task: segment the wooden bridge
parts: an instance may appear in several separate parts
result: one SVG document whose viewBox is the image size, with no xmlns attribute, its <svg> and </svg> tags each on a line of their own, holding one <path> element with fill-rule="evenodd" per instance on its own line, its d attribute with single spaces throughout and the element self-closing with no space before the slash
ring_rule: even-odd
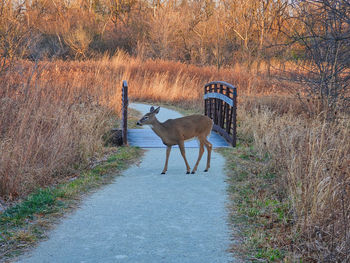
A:
<svg viewBox="0 0 350 263">
<path fill-rule="evenodd" d="M 204 87 L 204 114 L 211 118 L 214 122 L 213 131 L 208 139 L 212 144 L 214 148 L 223 147 L 236 146 L 236 129 L 237 89 L 232 85 L 228 83 L 220 81 L 207 83 Z M 122 92 L 122 132 L 123 144 L 126 145 L 137 146 L 143 148 L 161 148 L 166 147 L 158 136 L 150 129 L 127 129 L 127 115 L 129 103 L 128 102 L 128 86 L 126 81 L 123 81 Z M 199 146 L 196 140 L 185 141 L 185 147 L 190 148 L 198 148 Z M 147 107 L 149 110 L 149 105 L 138 104 L 142 107 Z M 182 117 L 180 116 L 176 116 L 173 118 Z"/>
</svg>

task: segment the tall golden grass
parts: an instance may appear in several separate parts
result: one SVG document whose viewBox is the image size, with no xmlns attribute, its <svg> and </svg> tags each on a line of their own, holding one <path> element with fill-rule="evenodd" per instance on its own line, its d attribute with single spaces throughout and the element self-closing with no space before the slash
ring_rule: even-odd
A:
<svg viewBox="0 0 350 263">
<path fill-rule="evenodd" d="M 292 204 L 293 221 L 292 226 L 293 233 L 288 233 L 290 238 L 295 240 L 293 247 L 296 256 L 303 258 L 307 262 L 349 262 L 349 248 L 350 198 L 350 125 L 349 116 L 341 116 L 337 119 L 330 121 L 321 114 L 312 119 L 300 114 L 299 110 L 294 111 L 294 107 L 284 114 L 260 105 L 257 100 L 254 108 L 248 102 L 241 107 L 239 115 L 241 119 L 241 131 L 253 138 L 256 150 L 262 154 L 269 153 L 274 168 L 280 177 L 278 189 L 287 192 L 286 196 Z"/>
<path fill-rule="evenodd" d="M 121 104 L 121 82 L 125 79 L 129 83 L 130 97 L 135 100 L 178 103 L 185 107 L 202 107 L 203 84 L 214 79 L 221 79 L 236 83 L 242 87 L 242 92 L 260 94 L 269 92 L 275 87 L 265 80 L 257 78 L 252 79 L 243 71 L 224 69 L 219 72 L 213 67 L 201 67 L 160 60 L 149 60 L 143 61 L 120 52 L 111 58 L 105 57 L 96 60 L 78 61 L 42 61 L 37 64 L 29 61 L 18 61 L 8 70 L 1 73 L 0 108 L 0 196 L 10 199 L 27 194 L 36 187 L 48 185 L 74 172 L 76 168 L 86 164 L 89 158 L 103 149 L 103 135 L 116 124 L 113 120 L 113 114 L 119 115 Z"/>
<path fill-rule="evenodd" d="M 326 121 L 321 116 L 313 119 L 304 113 L 297 101 L 290 98 L 286 85 L 266 78 L 250 74 L 237 65 L 234 69 L 222 69 L 218 72 L 214 67 L 200 67 L 174 62 L 159 60 L 143 60 L 130 57 L 123 53 L 119 53 L 112 58 L 104 57 L 98 60 L 41 62 L 36 66 L 33 62 L 19 61 L 1 76 L 0 107 L 0 196 L 7 199 L 22 196 L 39 186 L 44 186 L 60 180 L 88 162 L 89 158 L 103 150 L 103 137 L 110 128 L 116 124 L 115 116 L 119 115 L 121 100 L 121 80 L 128 80 L 131 100 L 173 103 L 186 108 L 202 108 L 203 84 L 213 80 L 224 80 L 237 86 L 239 97 L 239 133 L 253 138 L 256 149 L 262 154 L 269 153 L 276 170 L 281 178 L 277 187 L 286 193 L 291 202 L 294 221 L 291 229 L 300 236 L 293 246 L 309 261 L 326 261 L 330 258 L 343 261 L 349 250 L 349 206 L 350 128 L 347 116 L 342 116 L 332 121 Z"/>
<path fill-rule="evenodd" d="M 34 71 L 32 63 L 24 62 L 17 65 L 3 76 L 0 99 L 0 195 L 6 198 L 12 199 L 26 194 L 39 186 L 44 186 L 52 183 L 74 172 L 77 167 L 86 163 L 89 157 L 100 151 L 103 145 L 102 137 L 113 124 L 112 111 L 105 102 L 113 102 L 116 93 L 109 83 L 109 79 L 102 78 L 94 68 L 88 68 L 83 65 L 76 64 L 79 70 L 74 69 L 63 63 L 57 63 L 53 65 L 41 64 Z"/>
<path fill-rule="evenodd" d="M 202 105 L 203 89 L 205 83 L 215 80 L 224 80 L 240 87 L 240 94 L 259 96 L 271 94 L 287 95 L 288 91 L 287 87 L 281 87 L 278 82 L 273 82 L 262 76 L 253 76 L 245 70 L 245 68 L 237 65 L 233 68 L 224 68 L 218 71 L 214 66 L 200 67 L 177 62 L 162 60 L 142 60 L 138 58 L 131 58 L 124 53 L 120 52 L 110 60 L 107 58 L 102 59 L 103 62 L 114 67 L 116 71 L 124 69 L 122 78 L 128 80 L 130 88 L 130 96 L 135 100 L 148 100 L 175 103 L 179 103 L 184 106 L 189 107 L 195 102 Z"/>
</svg>

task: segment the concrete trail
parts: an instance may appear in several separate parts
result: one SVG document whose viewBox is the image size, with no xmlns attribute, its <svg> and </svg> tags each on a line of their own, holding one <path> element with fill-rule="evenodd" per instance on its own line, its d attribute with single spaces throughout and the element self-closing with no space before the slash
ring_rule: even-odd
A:
<svg viewBox="0 0 350 263">
<path fill-rule="evenodd" d="M 37 263 L 52 262 L 90 262 L 167 263 L 210 263 L 239 262 L 228 251 L 230 243 L 230 230 L 227 224 L 227 215 L 225 205 L 227 201 L 225 177 L 223 172 L 224 160 L 219 154 L 213 152 L 212 157 L 211 167 L 208 173 L 204 173 L 206 154 L 200 164 L 196 175 L 186 175 L 184 162 L 178 149 L 173 149 L 170 156 L 167 175 L 161 175 L 165 157 L 165 149 L 152 148 L 147 150 L 140 165 L 131 167 L 125 171 L 121 177 L 116 178 L 114 182 L 88 197 L 82 202 L 80 208 L 68 216 L 49 234 L 49 238 L 31 252 L 21 257 L 19 262 L 33 262 Z M 192 168 L 198 156 L 198 148 L 187 148 L 185 153 Z M 161 108 L 159 119 L 174 118 L 176 112 Z M 144 112 L 150 108 L 136 104 L 131 104 L 136 109 Z"/>
</svg>

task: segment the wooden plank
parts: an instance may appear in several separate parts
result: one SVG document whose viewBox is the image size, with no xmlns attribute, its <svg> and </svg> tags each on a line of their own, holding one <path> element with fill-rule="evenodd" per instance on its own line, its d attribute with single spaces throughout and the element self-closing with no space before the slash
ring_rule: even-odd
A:
<svg viewBox="0 0 350 263">
<path fill-rule="evenodd" d="M 226 102 L 228 104 L 233 107 L 234 105 L 234 101 L 226 96 L 222 94 L 218 93 L 208 93 L 204 95 L 204 99 L 208 99 L 211 98 L 215 99 L 219 99 Z"/>
<path fill-rule="evenodd" d="M 213 84 L 217 84 L 221 85 L 221 84 L 233 90 L 237 90 L 235 89 L 237 88 L 229 83 L 222 81 L 212 81 L 214 82 L 210 82 L 204 85 L 207 86 L 212 86 Z"/>
</svg>

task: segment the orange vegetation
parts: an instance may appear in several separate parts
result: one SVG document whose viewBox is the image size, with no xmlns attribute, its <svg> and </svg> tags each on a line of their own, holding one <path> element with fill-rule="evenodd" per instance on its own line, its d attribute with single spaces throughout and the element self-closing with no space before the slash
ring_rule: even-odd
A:
<svg viewBox="0 0 350 263">
<path fill-rule="evenodd" d="M 347 237 L 344 233 L 348 220 L 349 189 L 350 129 L 346 116 L 342 116 L 338 120 L 330 122 L 320 117 L 312 119 L 305 114 L 297 101 L 289 97 L 286 85 L 262 76 L 249 74 L 237 65 L 234 69 L 222 69 L 218 72 L 215 67 L 198 67 L 181 63 L 161 60 L 142 60 L 119 53 L 111 58 L 105 57 L 99 60 L 75 61 L 44 61 L 36 65 L 32 62 L 22 61 L 15 63 L 9 71 L 2 72 L 0 98 L 0 195 L 4 198 L 9 199 L 25 195 L 37 187 L 51 184 L 71 174 L 88 163 L 90 158 L 103 152 L 104 136 L 112 127 L 117 125 L 115 114 L 120 112 L 121 96 L 121 83 L 124 79 L 128 81 L 131 100 L 174 103 L 186 108 L 202 107 L 203 85 L 211 80 L 224 80 L 237 86 L 239 97 L 239 133 L 252 138 L 256 148 L 262 154 L 269 153 L 272 162 L 281 179 L 276 187 L 285 192 L 292 205 L 292 211 L 294 219 L 292 230 L 300 234 L 302 238 L 295 245 L 304 250 L 310 259 L 315 259 L 315 255 L 331 249 L 327 244 L 335 244 L 333 249 L 343 250 Z"/>
</svg>

